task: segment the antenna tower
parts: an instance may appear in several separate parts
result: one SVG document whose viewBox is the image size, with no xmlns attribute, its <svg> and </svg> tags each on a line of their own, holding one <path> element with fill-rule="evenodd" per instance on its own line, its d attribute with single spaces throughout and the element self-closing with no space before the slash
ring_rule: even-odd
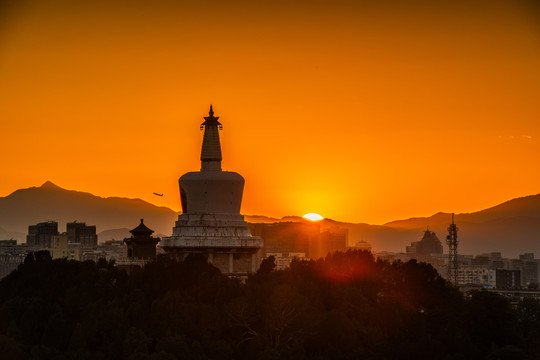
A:
<svg viewBox="0 0 540 360">
<path fill-rule="evenodd" d="M 458 266 L 457 245 L 458 247 L 457 233 L 458 229 L 454 221 L 454 213 L 452 213 L 452 222 L 448 228 L 448 234 L 446 238 L 446 241 L 449 248 L 448 274 L 449 281 L 455 285 L 457 285 Z"/>
</svg>

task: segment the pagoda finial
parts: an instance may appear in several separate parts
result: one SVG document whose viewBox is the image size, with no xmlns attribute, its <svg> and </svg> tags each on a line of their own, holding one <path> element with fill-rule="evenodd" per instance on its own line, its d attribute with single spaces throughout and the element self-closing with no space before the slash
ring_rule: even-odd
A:
<svg viewBox="0 0 540 360">
<path fill-rule="evenodd" d="M 209 116 L 203 118 L 206 120 L 201 125 L 201 130 L 205 129 L 204 128 L 203 126 L 212 125 L 216 125 L 220 127 L 220 131 L 221 129 L 221 123 L 218 122 L 219 117 L 215 117 L 214 114 L 213 107 L 214 106 L 210 105 Z"/>
</svg>

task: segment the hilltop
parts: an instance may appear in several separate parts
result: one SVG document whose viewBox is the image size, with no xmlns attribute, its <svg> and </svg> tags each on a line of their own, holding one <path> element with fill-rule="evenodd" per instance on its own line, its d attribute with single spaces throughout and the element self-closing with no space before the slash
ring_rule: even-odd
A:
<svg viewBox="0 0 540 360">
<path fill-rule="evenodd" d="M 12 237 L 21 242 L 25 242 L 25 237 L 21 238 L 20 234 L 26 234 L 29 225 L 45 221 L 53 220 L 59 222 L 59 230 L 64 231 L 66 222 L 78 221 L 85 222 L 89 225 L 96 225 L 98 233 L 105 230 L 126 228 L 131 229 L 138 225 L 140 218 L 144 218 L 146 224 L 158 233 L 170 233 L 177 216 L 176 212 L 166 207 L 159 207 L 139 199 L 132 199 L 116 197 L 103 198 L 89 193 L 63 189 L 49 181 L 40 186 L 17 190 L 8 196 L 0 198 L 0 227 L 6 231 L 0 235 L 6 238 Z"/>
</svg>

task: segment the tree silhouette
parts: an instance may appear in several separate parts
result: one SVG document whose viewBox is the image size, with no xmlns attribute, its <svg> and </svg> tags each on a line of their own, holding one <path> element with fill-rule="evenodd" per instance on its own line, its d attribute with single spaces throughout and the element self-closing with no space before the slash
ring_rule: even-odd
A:
<svg viewBox="0 0 540 360">
<path fill-rule="evenodd" d="M 428 264 L 411 261 L 406 263 L 375 260 L 369 252 L 349 251 L 330 255 L 316 261 L 293 260 L 289 268 L 276 271 L 274 259 L 267 258 L 260 270 L 243 282 L 224 276 L 203 258 L 193 256 L 180 263 L 164 256 L 129 275 L 108 261 L 84 262 L 51 259 L 46 253 L 30 254 L 20 267 L 0 282 L 0 346 L 3 350 L 2 358 L 31 359 L 328 359 L 486 358 L 538 358 L 540 354 L 540 304 L 527 298 L 513 310 L 507 300 L 496 294 L 483 291 L 464 296 L 453 286 L 449 284 Z"/>
</svg>

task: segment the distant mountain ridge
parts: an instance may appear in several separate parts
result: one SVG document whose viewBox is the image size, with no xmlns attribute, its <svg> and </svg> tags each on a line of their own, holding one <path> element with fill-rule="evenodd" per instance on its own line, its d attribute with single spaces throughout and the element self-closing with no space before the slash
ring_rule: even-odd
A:
<svg viewBox="0 0 540 360">
<path fill-rule="evenodd" d="M 506 256 L 516 257 L 526 252 L 533 252 L 536 256 L 540 256 L 540 193 L 510 200 L 487 209 L 471 213 L 455 214 L 455 222 L 458 227 L 458 251 L 463 254 L 476 254 L 492 252 L 501 252 Z M 438 235 L 441 242 L 445 242 L 448 226 L 451 220 L 451 214 L 439 212 L 429 217 L 419 217 L 389 222 L 382 226 L 400 231 L 400 246 L 404 247 L 412 242 L 421 239 L 421 231 L 428 227 Z M 446 244 L 442 244 L 447 252 Z"/>
<path fill-rule="evenodd" d="M 536 219 L 540 219 L 540 194 L 513 199 L 492 207 L 477 212 L 457 214 L 461 221 L 468 222 L 483 222 L 495 220 L 503 218 L 514 217 L 524 217 Z M 416 226 L 424 222 L 428 219 L 430 223 L 435 224 L 447 223 L 449 213 L 440 212 L 429 217 L 420 217 L 394 221 L 385 224 L 383 225 L 398 228 L 408 228 Z"/>
<path fill-rule="evenodd" d="M 21 239 L 17 234 L 26 234 L 29 225 L 51 220 L 59 222 L 59 231 L 65 231 L 65 223 L 75 221 L 85 222 L 89 225 L 96 225 L 98 233 L 104 230 L 123 228 L 132 229 L 138 225 L 141 218 L 145 218 L 145 223 L 157 233 L 170 233 L 177 216 L 176 212 L 168 208 L 156 206 L 139 199 L 131 199 L 116 197 L 103 198 L 89 193 L 64 189 L 48 181 L 41 186 L 17 190 L 5 197 L 0 197 L 0 227 L 6 230 L 6 237 L 10 234 L 20 242 L 25 242 L 25 237 Z"/>
<path fill-rule="evenodd" d="M 83 221 L 90 225 L 96 225 L 100 242 L 114 238 L 119 240 L 125 236 L 128 230 L 138 225 L 140 218 L 144 218 L 147 225 L 155 231 L 155 237 L 170 234 L 177 218 L 177 213 L 169 208 L 156 206 L 139 199 L 131 199 L 116 197 L 103 198 L 89 193 L 64 189 L 47 180 L 42 186 L 17 190 L 5 197 L 0 197 L 0 239 L 8 239 L 12 237 L 24 243 L 29 224 L 52 220 L 59 222 L 59 231 L 65 231 L 65 223 L 73 221 Z M 471 213 L 455 214 L 455 220 L 458 227 L 459 252 L 463 254 L 475 254 L 499 251 L 505 256 L 515 257 L 520 254 L 531 251 L 540 256 L 540 194 L 510 200 L 490 208 Z M 371 243 L 374 251 L 404 252 L 407 245 L 422 238 L 423 232 L 427 227 L 436 233 L 447 252 L 444 241 L 451 218 L 450 214 L 441 212 L 428 217 L 419 217 L 394 221 L 381 225 L 346 223 L 324 218 L 320 223 L 322 231 L 335 226 L 349 229 L 349 245 L 361 240 Z M 287 216 L 280 219 L 259 215 L 245 215 L 246 221 L 253 223 L 268 223 L 288 221 L 306 221 L 297 216 Z"/>
<path fill-rule="evenodd" d="M 540 258 L 540 194 L 513 199 L 487 209 L 471 213 L 455 214 L 455 221 L 458 227 L 458 251 L 462 254 L 477 254 L 493 252 L 502 252 L 504 256 L 515 257 L 526 252 L 532 252 Z M 362 240 L 371 243 L 374 251 L 405 252 L 406 246 L 421 239 L 424 231 L 428 228 L 437 234 L 446 252 L 448 251 L 445 241 L 448 227 L 451 221 L 451 214 L 440 212 L 428 217 L 417 217 L 389 222 L 383 225 L 374 225 L 358 223 L 347 223 L 326 219 L 320 222 L 322 231 L 335 226 L 349 229 L 349 245 Z M 247 221 L 260 222 L 272 222 L 272 218 L 257 216 L 252 218 L 246 215 Z M 279 221 L 295 221 L 295 217 L 285 217 L 281 219 L 273 219 Z"/>
</svg>

